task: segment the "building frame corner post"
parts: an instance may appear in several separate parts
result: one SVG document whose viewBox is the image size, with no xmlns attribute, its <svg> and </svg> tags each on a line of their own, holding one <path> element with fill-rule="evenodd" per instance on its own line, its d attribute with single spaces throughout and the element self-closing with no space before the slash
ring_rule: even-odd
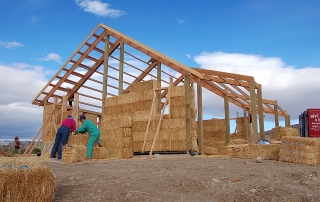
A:
<svg viewBox="0 0 320 202">
<path fill-rule="evenodd" d="M 260 139 L 263 139 L 264 141 L 265 137 L 264 120 L 263 104 L 262 101 L 262 87 L 260 83 L 259 86 L 257 90 L 258 101 L 258 105 L 259 121 L 259 125 Z"/>
<path fill-rule="evenodd" d="M 204 154 L 203 139 L 203 116 L 202 99 L 202 82 L 200 78 L 199 77 L 197 84 L 197 96 L 198 114 L 198 132 L 199 148 L 199 152 L 202 154 Z"/>
<path fill-rule="evenodd" d="M 190 82 L 190 73 L 188 73 L 185 75 L 184 82 L 185 87 L 185 91 L 186 115 L 186 145 L 187 151 L 191 150 L 192 149 L 191 138 L 191 118 L 191 106 L 190 108 L 191 101 Z"/>
<path fill-rule="evenodd" d="M 258 135 L 257 115 L 257 109 L 256 98 L 256 94 L 255 89 L 256 89 L 255 85 L 255 81 L 253 80 L 251 81 L 250 82 L 250 92 L 251 110 L 251 114 L 252 129 L 252 133 L 253 135 L 252 140 L 253 142 L 257 142 L 259 138 Z"/>
<path fill-rule="evenodd" d="M 108 66 L 109 50 L 109 46 L 110 36 L 108 35 L 106 35 L 105 38 L 104 56 L 104 63 L 103 80 L 102 98 L 102 119 L 104 115 L 105 105 L 105 98 L 107 97 L 107 93 L 108 77 Z"/>
</svg>

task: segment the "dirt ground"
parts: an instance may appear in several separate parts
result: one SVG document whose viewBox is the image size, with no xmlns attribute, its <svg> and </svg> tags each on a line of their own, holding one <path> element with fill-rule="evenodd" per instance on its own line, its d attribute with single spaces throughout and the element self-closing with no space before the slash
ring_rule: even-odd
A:
<svg viewBox="0 0 320 202">
<path fill-rule="evenodd" d="M 225 202 L 236 201 L 320 201 L 320 166 L 308 166 L 290 163 L 268 160 L 263 160 L 261 164 L 252 159 L 231 159 L 227 157 L 192 156 L 182 155 L 161 155 L 148 160 L 147 156 L 139 156 L 126 160 L 91 160 L 75 163 L 60 163 L 48 161 L 42 163 L 51 169 L 56 176 L 56 189 L 54 201 L 143 201 L 221 201 Z"/>
</svg>

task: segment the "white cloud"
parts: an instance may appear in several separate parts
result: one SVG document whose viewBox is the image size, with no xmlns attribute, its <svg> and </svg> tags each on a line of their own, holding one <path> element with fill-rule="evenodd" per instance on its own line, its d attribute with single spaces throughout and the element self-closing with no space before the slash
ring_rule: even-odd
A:
<svg viewBox="0 0 320 202">
<path fill-rule="evenodd" d="M 190 54 L 186 54 L 187 57 L 190 58 L 191 58 L 191 55 Z"/>
<path fill-rule="evenodd" d="M 98 16 L 105 17 L 117 18 L 123 15 L 128 14 L 126 12 L 121 10 L 111 9 L 109 4 L 108 3 L 104 3 L 99 0 L 75 0 L 78 5 L 79 6 L 87 12 L 94 14 Z"/>
<path fill-rule="evenodd" d="M 177 20 L 179 24 L 184 23 L 184 20 L 179 19 Z"/>
<path fill-rule="evenodd" d="M 12 49 L 18 47 L 22 47 L 25 46 L 21 43 L 15 41 L 11 42 L 6 42 L 0 41 L 0 46 L 2 46 L 6 48 Z"/>
<path fill-rule="evenodd" d="M 210 69 L 220 71 L 245 75 L 254 76 L 256 82 L 262 84 L 263 98 L 271 100 L 277 100 L 280 106 L 290 114 L 292 120 L 297 120 L 300 113 L 308 108 L 319 108 L 320 98 L 319 94 L 320 78 L 319 80 L 320 71 L 320 67 L 308 67 L 297 69 L 284 63 L 280 58 L 272 57 L 265 57 L 258 55 L 231 53 L 215 52 L 211 53 L 205 52 L 193 58 L 200 66 L 200 68 Z M 211 93 L 205 93 L 204 104 L 208 105 L 214 103 Z M 242 113 L 242 109 L 235 107 L 231 113 L 235 114 L 235 110 Z M 220 97 L 219 105 L 223 107 L 223 99 Z M 224 115 L 222 107 L 218 113 Z"/>
<path fill-rule="evenodd" d="M 46 54 L 48 55 L 44 58 L 41 58 L 41 60 L 46 61 L 54 61 L 60 63 L 61 63 L 61 58 L 58 54 L 54 53 L 49 53 L 51 54 Z"/>
<path fill-rule="evenodd" d="M 43 108 L 32 105 L 31 102 L 47 82 L 45 80 L 45 73 L 42 67 L 30 65 L 22 63 L 14 63 L 13 65 L 9 66 L 0 64 L 0 89 L 1 95 L 0 104 L 0 108 L 3 118 L 0 124 L 1 129 L 0 134 L 1 139 L 16 135 L 30 138 L 33 137 L 41 125 Z"/>
</svg>

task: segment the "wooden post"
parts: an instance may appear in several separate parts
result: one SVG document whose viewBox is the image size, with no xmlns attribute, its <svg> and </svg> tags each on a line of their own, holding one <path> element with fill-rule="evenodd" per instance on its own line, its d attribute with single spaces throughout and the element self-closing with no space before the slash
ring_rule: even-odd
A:
<svg viewBox="0 0 320 202">
<path fill-rule="evenodd" d="M 79 109 L 79 95 L 80 94 L 76 93 L 74 95 L 74 100 L 73 113 L 73 117 L 76 121 L 78 119 L 78 115 L 79 111 L 78 113 Z"/>
<path fill-rule="evenodd" d="M 190 84 L 190 73 L 187 73 L 185 76 L 184 80 L 185 92 L 185 96 L 186 102 L 185 100 L 186 106 L 186 145 L 187 151 L 191 150 L 192 149 L 191 140 L 191 110 L 190 105 L 191 101 Z"/>
<path fill-rule="evenodd" d="M 254 81 L 250 81 L 250 93 L 251 109 L 251 113 L 252 127 L 252 131 L 253 135 L 252 140 L 253 142 L 257 142 L 258 140 L 258 134 L 257 121 L 257 117 L 256 100 L 255 85 L 255 81 L 253 80 Z"/>
<path fill-rule="evenodd" d="M 246 107 L 244 107 L 244 135 L 246 140 L 248 140 L 248 122 L 247 119 L 248 121 L 247 111 Z"/>
<path fill-rule="evenodd" d="M 198 116 L 198 133 L 199 147 L 199 151 L 202 155 L 204 154 L 203 147 L 203 121 L 202 104 L 202 82 L 200 78 L 197 83 L 197 92 Z"/>
<path fill-rule="evenodd" d="M 161 63 L 159 62 L 157 62 L 157 80 L 161 85 L 161 78 L 162 80 L 161 75 Z"/>
<path fill-rule="evenodd" d="M 61 122 L 60 123 L 67 117 L 63 117 L 64 112 L 68 111 L 67 110 L 67 106 L 68 102 L 67 104 L 68 100 L 66 94 L 64 97 L 63 95 L 62 104 L 61 118 Z"/>
<path fill-rule="evenodd" d="M 119 80 L 118 95 L 121 95 L 123 90 L 123 79 L 124 63 L 124 44 L 122 41 L 120 44 L 120 53 L 119 68 Z"/>
<path fill-rule="evenodd" d="M 275 123 L 275 127 L 279 127 L 279 122 L 278 107 L 277 100 L 275 100 L 274 109 Z"/>
<path fill-rule="evenodd" d="M 290 116 L 286 110 L 285 112 L 285 125 L 286 127 L 290 127 L 291 125 L 290 120 Z"/>
<path fill-rule="evenodd" d="M 260 83 L 257 90 L 258 102 L 259 119 L 259 125 L 260 139 L 265 140 L 265 136 L 264 121 L 263 105 L 262 102 L 262 87 Z"/>
<path fill-rule="evenodd" d="M 102 118 L 104 114 L 105 97 L 106 98 L 107 96 L 107 91 L 108 75 L 108 65 L 109 49 L 109 35 L 106 35 L 105 38 L 105 42 L 104 59 L 104 66 L 103 77 L 103 81 L 102 98 Z"/>
<path fill-rule="evenodd" d="M 224 100 L 225 117 L 225 121 L 226 135 L 226 144 L 227 146 L 230 142 L 230 121 L 229 106 L 229 102 L 228 97 L 229 96 L 225 95 Z"/>
<path fill-rule="evenodd" d="M 154 95 L 154 97 L 153 98 L 150 112 L 147 126 L 146 133 L 145 135 L 143 144 L 142 149 L 142 153 L 144 153 L 145 149 L 146 142 L 149 131 L 149 128 L 153 113 L 154 107 L 156 100 L 157 93 L 155 90 Z"/>
</svg>

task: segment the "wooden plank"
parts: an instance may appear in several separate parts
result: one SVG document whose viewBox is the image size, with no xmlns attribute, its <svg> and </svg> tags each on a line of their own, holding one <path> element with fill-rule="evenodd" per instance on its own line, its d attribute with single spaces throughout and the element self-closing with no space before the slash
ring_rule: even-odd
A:
<svg viewBox="0 0 320 202">
<path fill-rule="evenodd" d="M 265 140 L 265 136 L 264 121 L 263 105 L 262 100 L 262 87 L 259 83 L 259 88 L 257 90 L 258 104 L 259 120 L 259 127 L 260 137 L 259 139 Z"/>
<path fill-rule="evenodd" d="M 203 156 L 204 155 L 203 140 L 203 119 L 202 96 L 202 82 L 200 78 L 197 83 L 197 96 L 198 114 L 198 131 L 199 149 L 199 154 L 200 152 Z"/>
<path fill-rule="evenodd" d="M 248 140 L 248 126 L 247 117 L 248 119 L 247 112 L 247 108 L 243 108 L 244 118 L 244 135 L 246 140 Z"/>
<path fill-rule="evenodd" d="M 250 94 L 251 108 L 251 112 L 252 128 L 253 136 L 252 140 L 253 142 L 257 142 L 258 140 L 258 135 L 257 118 L 256 100 L 255 86 L 255 82 L 254 81 L 250 81 Z"/>
<path fill-rule="evenodd" d="M 225 95 L 224 100 L 225 121 L 226 137 L 226 144 L 227 146 L 230 142 L 230 122 L 229 118 L 230 120 L 229 104 L 228 96 L 226 96 Z"/>
<path fill-rule="evenodd" d="M 152 154 L 157 138 L 159 133 L 160 127 L 162 122 L 165 109 L 168 103 L 168 98 L 167 98 L 164 104 L 164 106 L 161 112 L 160 120 L 159 120 L 155 136 L 154 137 L 153 143 L 150 150 L 149 157 L 150 158 L 152 158 Z"/>
<path fill-rule="evenodd" d="M 161 63 L 157 61 L 157 65 L 156 63 L 157 67 L 157 80 L 161 85 L 161 79 L 162 81 L 161 76 Z"/>
<path fill-rule="evenodd" d="M 286 127 L 290 127 L 291 125 L 290 120 L 290 116 L 287 112 L 288 111 L 284 111 L 286 112 L 285 118 L 285 125 Z"/>
<path fill-rule="evenodd" d="M 146 140 L 149 132 L 150 123 L 152 118 L 154 107 L 156 99 L 156 95 L 157 95 L 155 91 L 154 94 L 154 95 L 152 103 L 150 112 L 148 122 L 146 131 L 145 135 L 142 149 L 142 153 L 144 153 L 146 144 Z"/>
</svg>

